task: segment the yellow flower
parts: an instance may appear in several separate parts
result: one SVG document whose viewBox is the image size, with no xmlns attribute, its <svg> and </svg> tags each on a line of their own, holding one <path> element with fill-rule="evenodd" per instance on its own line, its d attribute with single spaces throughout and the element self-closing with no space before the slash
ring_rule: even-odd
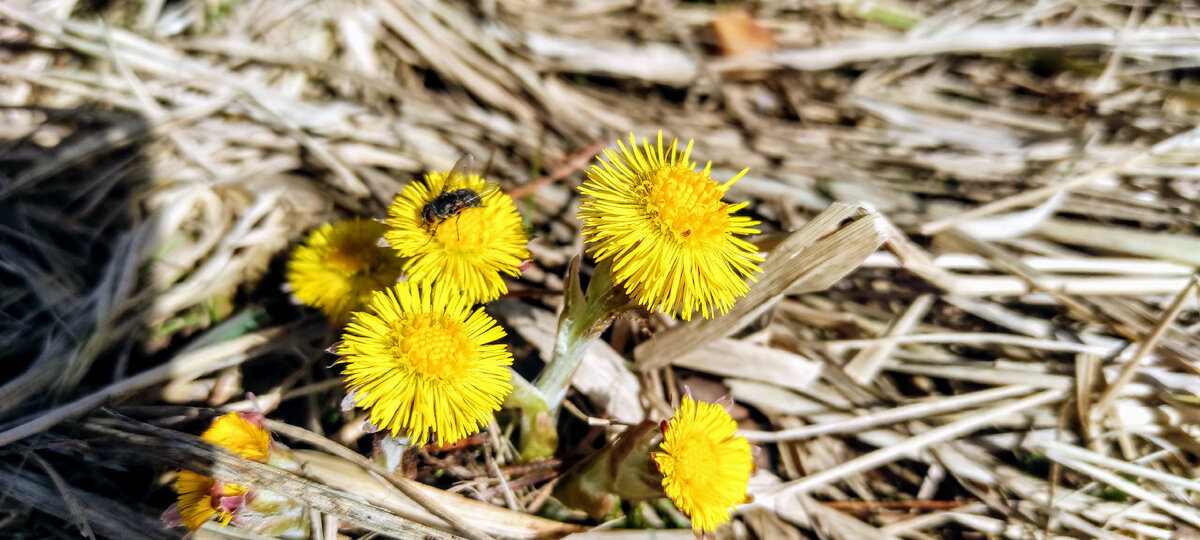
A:
<svg viewBox="0 0 1200 540">
<path fill-rule="evenodd" d="M 376 293 L 364 312 L 356 312 L 346 329 L 338 353 L 343 355 L 347 390 L 353 393 L 356 405 L 369 410 L 369 421 L 395 436 L 403 430 L 416 446 L 425 444 L 432 429 L 441 444 L 451 444 L 477 431 L 480 425 L 487 424 L 512 388 L 508 368 L 513 358 L 503 344 L 492 344 L 506 334 L 482 308 L 475 309 L 457 290 L 444 286 L 406 282 Z"/>
<path fill-rule="evenodd" d="M 243 486 L 218 482 L 214 479 L 191 471 L 184 470 L 177 473 L 175 487 L 178 494 L 177 509 L 184 525 L 190 530 L 195 531 L 216 515 L 223 526 L 227 525 L 233 517 L 233 513 L 244 505 L 247 489 Z M 202 435 L 203 439 L 226 448 L 245 458 L 261 462 L 267 460 L 271 444 L 270 434 L 262 425 L 262 415 L 255 413 L 244 413 L 232 412 L 217 418 Z"/>
<path fill-rule="evenodd" d="M 419 283 L 437 281 L 462 293 L 470 303 L 484 303 L 495 299 L 508 291 L 501 274 L 520 276 L 519 266 L 531 256 L 527 248 L 528 239 L 521 218 L 510 197 L 476 174 L 464 174 L 452 189 L 470 189 L 481 196 L 481 206 L 459 210 L 457 214 L 430 224 L 423 219 L 423 208 L 443 191 L 447 173 L 426 173 L 424 182 L 410 182 L 397 196 L 388 211 L 387 225 L 391 228 L 384 234 L 385 241 L 407 260 L 405 268 L 410 280 Z"/>
<path fill-rule="evenodd" d="M 668 421 L 663 431 L 662 451 L 652 454 L 663 476 L 662 484 L 665 492 L 675 505 L 688 515 L 696 532 L 709 532 L 730 519 L 730 509 L 745 501 L 749 477 L 753 466 L 750 445 L 744 437 L 736 434 L 737 424 L 720 405 L 697 401 L 685 396 L 674 418 Z"/>
<path fill-rule="evenodd" d="M 212 478 L 191 471 L 182 470 L 177 473 L 175 487 L 178 494 L 177 508 L 182 518 L 182 524 L 194 532 L 215 516 L 217 516 L 222 525 L 228 525 L 233 516 L 232 512 L 221 507 L 221 502 L 227 498 L 240 498 L 247 492 L 244 487 L 232 484 L 219 484 Z"/>
<path fill-rule="evenodd" d="M 264 428 L 261 414 L 255 413 L 247 413 L 231 412 L 215 419 L 208 429 L 202 435 L 203 439 L 226 448 L 247 459 L 257 461 L 263 461 L 268 457 L 271 441 L 269 432 Z"/>
<path fill-rule="evenodd" d="M 721 200 L 727 189 L 745 173 L 745 169 L 722 185 L 709 178 L 711 162 L 697 173 L 694 162 L 689 161 L 692 141 L 680 155 L 675 139 L 665 150 L 661 131 L 655 147 L 644 139 L 640 149 L 631 133 L 629 147 L 618 141 L 622 154 L 607 148 L 602 159 L 591 167 L 580 190 L 583 195 L 578 216 L 583 222 L 582 232 L 597 260 L 611 259 L 614 279 L 642 306 L 688 320 L 696 310 L 706 319 L 728 311 L 736 298 L 749 291 L 744 279 L 761 270 L 756 263 L 762 260 L 755 246 L 737 236 L 760 232 L 751 227 L 759 222 L 734 214 L 748 203 L 730 205 Z"/>
<path fill-rule="evenodd" d="M 385 288 L 396 282 L 403 272 L 403 262 L 396 257 L 394 252 L 377 244 L 387 227 L 379 222 L 357 218 L 333 224 L 325 224 L 311 233 L 303 245 L 296 247 L 288 264 L 287 281 L 294 295 L 304 304 L 318 308 L 331 320 L 337 323 L 347 322 L 350 312 L 360 309 L 370 298 L 373 291 Z"/>
</svg>

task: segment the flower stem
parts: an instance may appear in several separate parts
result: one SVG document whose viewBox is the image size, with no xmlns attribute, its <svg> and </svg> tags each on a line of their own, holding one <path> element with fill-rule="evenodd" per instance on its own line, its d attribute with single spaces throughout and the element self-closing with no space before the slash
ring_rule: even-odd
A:
<svg viewBox="0 0 1200 540">
<path fill-rule="evenodd" d="M 579 270 L 579 258 L 575 257 L 568 271 L 563 311 L 560 316 L 555 346 L 550 360 L 534 383 L 554 412 L 564 399 L 571 380 L 582 361 L 588 346 L 598 338 L 618 314 L 633 307 L 633 303 L 620 286 L 613 284 L 610 261 L 603 261 L 598 264 L 588 285 L 586 297 L 580 287 Z"/>
<path fill-rule="evenodd" d="M 585 293 L 581 288 L 579 275 L 580 257 L 575 257 L 570 265 L 565 285 L 563 310 L 559 320 L 555 345 L 548 363 L 531 386 L 525 387 L 514 380 L 514 390 L 508 401 L 523 409 L 520 446 L 522 459 L 529 460 L 552 456 L 557 448 L 557 423 L 558 413 L 572 378 L 583 360 L 587 347 L 597 339 L 618 314 L 635 306 L 620 286 L 613 283 L 610 263 L 606 261 L 598 263 Z"/>
<path fill-rule="evenodd" d="M 555 453 L 558 441 L 556 426 L 556 416 L 551 410 L 542 394 L 528 381 L 514 371 L 511 378 L 513 390 L 505 399 L 505 408 L 520 409 L 519 444 L 521 460 L 526 462 L 551 456 Z"/>
</svg>

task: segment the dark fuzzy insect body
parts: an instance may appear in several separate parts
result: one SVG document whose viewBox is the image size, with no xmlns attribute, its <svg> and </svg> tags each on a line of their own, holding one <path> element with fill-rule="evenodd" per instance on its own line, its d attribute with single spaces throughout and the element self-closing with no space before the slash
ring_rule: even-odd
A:
<svg viewBox="0 0 1200 540">
<path fill-rule="evenodd" d="M 482 196 L 473 190 L 464 188 L 446 192 L 438 195 L 429 203 L 422 208 L 422 216 L 425 222 L 432 224 L 456 215 L 466 209 L 480 207 L 482 203 Z"/>
</svg>

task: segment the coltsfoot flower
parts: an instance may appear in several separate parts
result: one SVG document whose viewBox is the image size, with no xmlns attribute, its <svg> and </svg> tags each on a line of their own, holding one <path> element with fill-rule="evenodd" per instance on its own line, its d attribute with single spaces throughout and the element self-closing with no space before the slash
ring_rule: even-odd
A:
<svg viewBox="0 0 1200 540">
<path fill-rule="evenodd" d="M 237 510 L 243 505 L 247 488 L 238 485 L 221 483 L 212 478 L 185 470 L 177 473 L 175 486 L 179 497 L 178 508 L 185 526 L 193 531 L 215 517 L 224 525 L 228 524 Z M 201 436 L 205 440 L 225 447 L 247 459 L 265 462 L 270 446 L 270 435 L 262 425 L 262 416 L 252 413 L 240 413 L 234 412 L 218 417 Z"/>
<path fill-rule="evenodd" d="M 527 248 L 528 239 L 520 216 L 511 198 L 476 174 L 462 174 L 453 171 L 446 173 L 435 172 L 426 174 L 423 182 L 411 181 L 397 196 L 389 208 L 386 222 L 389 228 L 383 237 L 406 262 L 405 269 L 411 281 L 418 283 L 438 282 L 445 287 L 461 293 L 469 303 L 487 303 L 508 291 L 502 275 L 519 276 L 521 264 L 531 256 Z M 430 222 L 424 216 L 424 208 L 443 192 L 445 187 L 454 192 L 465 188 L 480 196 L 479 206 L 458 209 L 453 215 Z"/>
<path fill-rule="evenodd" d="M 181 470 L 176 475 L 175 484 L 178 500 L 176 508 L 180 515 L 182 524 L 191 531 L 197 530 L 215 517 L 223 525 L 228 525 L 234 514 L 243 504 L 246 488 L 238 485 L 218 483 L 215 479 L 191 471 Z"/>
<path fill-rule="evenodd" d="M 737 424 L 725 409 L 716 404 L 695 401 L 685 395 L 674 417 L 664 424 L 661 451 L 653 454 L 653 458 L 663 476 L 662 485 L 669 499 L 691 519 L 694 530 L 699 533 L 710 532 L 730 519 L 730 509 L 745 501 L 749 479 L 753 466 L 751 447 L 744 437 L 736 434 Z"/>
<path fill-rule="evenodd" d="M 734 214 L 748 203 L 730 204 L 721 201 L 724 194 L 747 170 L 720 185 L 710 177 L 711 162 L 698 172 L 694 162 L 689 161 L 692 142 L 679 154 L 675 139 L 664 149 L 661 131 L 655 147 L 644 139 L 640 149 L 631 133 L 629 147 L 618 141 L 622 153 L 606 148 L 598 164 L 593 164 L 580 190 L 583 196 L 578 215 L 589 251 L 598 260 L 611 259 L 614 279 L 642 306 L 688 320 L 696 310 L 706 319 L 727 312 L 736 299 L 749 291 L 744 279 L 760 271 L 756 263 L 762 261 L 755 246 L 738 237 L 760 231 L 751 227 L 759 222 Z"/>
<path fill-rule="evenodd" d="M 504 344 L 492 343 L 506 336 L 504 330 L 480 308 L 472 310 L 472 304 L 456 288 L 436 284 L 419 284 L 409 281 L 376 293 L 364 312 L 356 312 L 346 329 L 337 351 L 345 365 L 346 386 L 356 405 L 369 411 L 369 422 L 394 435 L 404 432 L 414 445 L 426 444 L 432 430 L 440 444 L 452 444 L 477 431 L 481 425 L 487 424 L 512 388 L 508 368 L 513 359 Z"/>
<path fill-rule="evenodd" d="M 308 538 L 307 511 L 303 506 L 279 494 L 261 490 L 255 491 L 240 485 L 229 483 L 191 471 L 183 470 L 177 473 L 175 483 L 178 499 L 163 515 L 164 521 L 173 526 L 184 524 L 192 533 L 214 518 L 223 525 L 232 525 L 255 532 L 283 538 Z M 264 463 L 287 470 L 297 471 L 299 467 L 287 448 L 272 441 L 260 413 L 232 412 L 217 418 L 202 435 L 203 439 L 226 448 L 247 459 Z"/>
<path fill-rule="evenodd" d="M 270 434 L 263 425 L 264 418 L 260 413 L 232 412 L 216 418 L 207 430 L 200 436 L 206 440 L 229 449 L 247 459 L 257 461 L 265 461 L 268 456 L 271 444 Z"/>
<path fill-rule="evenodd" d="M 318 308 L 332 321 L 339 324 L 347 321 L 351 312 L 362 308 L 374 292 L 395 283 L 403 272 L 403 261 L 398 259 L 393 251 L 378 245 L 387 227 L 379 222 L 355 218 L 350 220 L 324 225 L 310 233 L 304 244 L 296 247 L 288 263 L 287 282 L 296 298 L 306 305 Z"/>
</svg>

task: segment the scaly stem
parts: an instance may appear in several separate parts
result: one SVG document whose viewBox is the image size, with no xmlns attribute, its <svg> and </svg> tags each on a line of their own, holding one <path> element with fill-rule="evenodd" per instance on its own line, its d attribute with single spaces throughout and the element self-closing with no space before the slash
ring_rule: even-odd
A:
<svg viewBox="0 0 1200 540">
<path fill-rule="evenodd" d="M 553 456 L 557 447 L 556 415 L 553 414 L 544 397 L 532 384 L 514 371 L 511 378 L 513 390 L 505 400 L 504 408 L 520 409 L 519 442 L 521 460 L 526 462 Z"/>
<path fill-rule="evenodd" d="M 570 267 L 567 279 L 563 312 L 560 316 L 555 346 L 550 360 L 535 382 L 537 388 L 556 411 L 564 398 L 571 380 L 582 361 L 588 346 L 598 338 L 617 315 L 634 306 L 621 287 L 612 283 L 611 264 L 607 261 L 600 262 L 594 272 L 585 296 L 579 286 L 578 257 Z"/>
<path fill-rule="evenodd" d="M 588 346 L 598 338 L 618 314 L 635 306 L 619 285 L 613 283 L 610 263 L 606 261 L 598 263 L 585 295 L 580 286 L 579 270 L 580 260 L 577 256 L 570 265 L 565 285 L 563 310 L 559 320 L 555 345 L 549 361 L 534 383 L 537 397 L 542 397 L 542 406 L 538 406 L 533 396 L 529 395 L 513 398 L 513 402 L 521 402 L 525 418 L 522 423 L 521 456 L 527 460 L 552 456 L 557 444 L 557 415 L 573 376 L 582 362 Z"/>
</svg>

